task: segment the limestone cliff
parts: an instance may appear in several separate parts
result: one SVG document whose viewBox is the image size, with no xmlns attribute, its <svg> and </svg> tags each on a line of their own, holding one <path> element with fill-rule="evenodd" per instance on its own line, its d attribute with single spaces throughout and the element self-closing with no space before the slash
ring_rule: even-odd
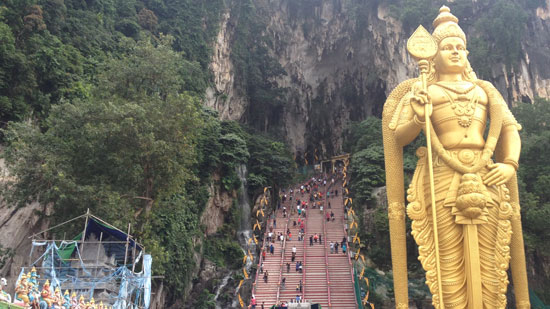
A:
<svg viewBox="0 0 550 309">
<path fill-rule="evenodd" d="M 208 188 L 209 198 L 204 211 L 201 216 L 200 222 L 205 228 L 205 232 L 206 236 L 214 234 L 224 223 L 225 217 L 227 216 L 234 201 L 237 197 L 235 191 L 229 192 L 222 190 L 220 184 L 220 176 L 215 173 L 212 177 L 212 181 Z"/>
<path fill-rule="evenodd" d="M 49 209 L 35 202 L 24 207 L 18 207 L 8 204 L 4 201 L 0 199 L 0 229 L 3 233 L 0 233 L 0 249 L 3 249 L 11 257 L 4 260 L 5 264 L 0 270 L 0 275 L 8 280 L 7 292 L 14 293 L 14 284 L 17 279 L 22 266 L 29 263 L 29 253 L 32 246 L 32 242 L 28 237 L 47 228 L 47 220 L 41 220 L 40 212 L 49 213 Z M 4 183 L 6 177 L 9 177 L 5 171 L 4 159 L 0 159 L 0 171 L 2 171 L 0 178 L 0 182 Z M 0 256 L 0 262 L 4 258 Z"/>
<path fill-rule="evenodd" d="M 395 17 L 387 1 L 310 0 L 306 1 L 276 0 L 254 0 L 255 13 L 263 20 L 264 28 L 261 35 L 267 38 L 269 53 L 281 66 L 286 74 L 275 77 L 273 83 L 278 87 L 286 90 L 285 103 L 280 115 L 269 115 L 273 117 L 281 117 L 283 135 L 295 151 L 312 153 L 317 147 L 321 155 L 341 152 L 342 133 L 350 121 L 362 120 L 370 115 L 380 115 L 383 102 L 388 94 L 399 82 L 416 75 L 416 64 L 408 55 L 405 47 L 409 34 Z M 513 67 L 502 64 L 492 67 L 490 79 L 510 102 L 519 100 L 530 101 L 537 96 L 550 97 L 550 38 L 547 34 L 550 29 L 550 1 L 546 0 L 546 7 L 525 10 L 529 16 L 526 33 L 521 43 L 522 55 Z M 246 111 L 251 108 L 246 92 L 239 80 L 232 62 L 233 44 L 235 37 L 234 29 L 239 25 L 239 16 L 234 4 L 229 4 L 224 16 L 217 39 L 214 43 L 211 67 L 214 77 L 214 84 L 208 93 L 207 105 L 219 110 L 222 118 L 247 122 Z"/>
</svg>

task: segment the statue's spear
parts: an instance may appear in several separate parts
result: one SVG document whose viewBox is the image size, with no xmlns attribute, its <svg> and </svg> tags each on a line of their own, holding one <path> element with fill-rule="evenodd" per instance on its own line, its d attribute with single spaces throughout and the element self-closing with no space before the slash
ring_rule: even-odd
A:
<svg viewBox="0 0 550 309">
<path fill-rule="evenodd" d="M 427 93 L 427 74 L 429 70 L 429 61 L 436 55 L 438 47 L 436 42 L 427 30 L 421 24 L 407 41 L 407 49 L 410 55 L 418 62 L 423 91 Z M 430 187 L 434 241 L 437 279 L 438 287 L 439 308 L 445 308 L 444 304 L 441 277 L 441 273 L 439 251 L 439 245 L 437 223 L 435 195 L 435 190 L 433 170 L 432 152 L 430 132 L 430 110 L 432 109 L 431 102 L 427 102 L 424 107 L 425 113 L 425 133 L 427 142 L 428 164 Z"/>
</svg>

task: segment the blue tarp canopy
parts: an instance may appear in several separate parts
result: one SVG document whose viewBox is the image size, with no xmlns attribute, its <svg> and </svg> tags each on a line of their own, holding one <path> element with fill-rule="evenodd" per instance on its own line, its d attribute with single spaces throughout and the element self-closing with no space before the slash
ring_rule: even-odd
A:
<svg viewBox="0 0 550 309">
<path fill-rule="evenodd" d="M 88 221 L 88 225 L 87 225 L 85 233 L 86 233 L 85 238 L 88 239 L 91 234 L 95 235 L 97 239 L 100 239 L 101 232 L 103 234 L 102 240 L 106 241 L 111 240 L 117 241 L 121 241 L 126 242 L 128 236 L 127 234 L 115 228 L 109 226 L 103 223 L 96 220 L 91 216 Z M 133 247 L 136 246 L 136 249 L 140 251 L 144 249 L 131 238 L 129 240 L 129 247 Z"/>
</svg>

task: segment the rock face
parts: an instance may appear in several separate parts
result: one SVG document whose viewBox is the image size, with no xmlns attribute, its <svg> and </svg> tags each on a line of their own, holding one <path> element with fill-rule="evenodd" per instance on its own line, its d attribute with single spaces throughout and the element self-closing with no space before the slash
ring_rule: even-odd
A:
<svg viewBox="0 0 550 309">
<path fill-rule="evenodd" d="M 211 235 L 217 232 L 218 228 L 222 226 L 227 215 L 233 203 L 234 199 L 236 199 L 236 193 L 224 191 L 219 186 L 220 178 L 218 174 L 214 174 L 211 180 L 213 180 L 208 189 L 209 194 L 209 198 L 204 211 L 201 216 L 200 223 L 206 227 L 206 236 Z"/>
<path fill-rule="evenodd" d="M 8 249 L 14 254 L 14 258 L 8 259 L 4 267 L 0 271 L 0 275 L 8 280 L 8 285 L 5 290 L 9 293 L 13 293 L 15 284 L 22 267 L 29 262 L 28 257 L 32 244 L 28 237 L 34 233 L 47 228 L 35 211 L 44 209 L 36 202 L 25 207 L 17 208 L 15 206 L 9 207 L 5 203 L 1 203 L 0 208 L 0 228 L 2 232 L 0 235 L 0 243 L 4 249 Z"/>
<path fill-rule="evenodd" d="M 231 17 L 231 12 L 228 8 L 222 15 L 220 29 L 214 43 L 214 47 L 210 67 L 213 72 L 215 72 L 213 80 L 213 87 L 208 88 L 206 92 L 206 99 L 205 101 L 207 106 L 216 110 L 220 113 L 220 117 L 225 120 L 239 120 L 244 113 L 248 103 L 247 98 L 240 93 L 236 87 L 233 63 L 230 58 L 231 48 L 231 44 L 233 37 L 233 31 L 234 29 Z"/>
<path fill-rule="evenodd" d="M 5 277 L 8 281 L 7 292 L 13 295 L 15 283 L 21 270 L 21 267 L 29 262 L 29 253 L 32 246 L 32 241 L 28 238 L 35 233 L 47 229 L 47 221 L 41 220 L 36 211 L 44 211 L 48 209 L 37 203 L 34 203 L 21 207 L 9 205 L 0 199 L 0 229 L 3 233 L 0 233 L 0 245 L 3 250 L 8 250 L 13 256 L 13 258 L 7 259 L 4 267 L 0 269 L 0 276 Z M 1 183 L 9 176 L 5 173 L 4 160 L 0 158 Z"/>
<path fill-rule="evenodd" d="M 253 0 L 256 12 L 265 23 L 263 35 L 269 38 L 270 55 L 279 62 L 287 74 L 274 80 L 278 87 L 287 88 L 286 103 L 281 116 L 284 135 L 293 150 L 297 152 L 312 152 L 317 147 L 321 154 L 332 154 L 341 152 L 343 131 L 350 121 L 362 120 L 371 115 L 380 115 L 383 103 L 388 94 L 398 83 L 416 75 L 416 65 L 405 50 L 408 37 L 399 21 L 393 17 L 387 4 L 372 1 L 313 0 L 303 1 L 281 0 Z M 523 56 L 516 68 L 507 68 L 503 65 L 493 68 L 491 80 L 509 102 L 520 100 L 532 101 L 536 96 L 550 98 L 550 57 L 547 52 L 550 47 L 550 38 L 547 34 L 550 29 L 550 2 L 546 1 L 546 7 L 532 12 L 527 28 L 526 42 L 522 42 Z M 213 47 L 214 54 L 211 66 L 214 76 L 214 87 L 209 90 L 207 104 L 219 111 L 223 119 L 247 121 L 243 116 L 249 105 L 245 92 L 239 86 L 231 60 L 233 36 L 231 32 L 239 21 L 232 13 L 231 3 L 223 18 L 218 37 Z"/>
</svg>

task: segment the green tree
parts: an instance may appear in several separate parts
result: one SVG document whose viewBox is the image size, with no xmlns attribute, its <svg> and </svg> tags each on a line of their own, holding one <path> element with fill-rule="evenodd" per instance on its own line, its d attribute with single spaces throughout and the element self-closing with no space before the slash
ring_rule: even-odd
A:
<svg viewBox="0 0 550 309">
<path fill-rule="evenodd" d="M 263 134 L 251 133 L 248 138 L 248 151 L 250 155 L 249 164 L 249 176 L 248 180 L 250 192 L 257 194 L 262 191 L 263 187 L 270 186 L 274 188 L 275 196 L 278 196 L 278 190 L 289 184 L 293 179 L 295 165 L 287 146 L 284 143 L 276 141 Z"/>
<path fill-rule="evenodd" d="M 513 112 L 519 122 L 523 127 L 520 132 L 522 143 L 522 149 L 519 164 L 518 175 L 520 194 L 520 201 L 525 242 L 528 255 L 528 261 L 543 261 L 550 258 L 550 251 L 547 245 L 550 240 L 550 233 L 547 222 L 550 215 L 550 192 L 548 188 L 550 184 L 550 157 L 544 154 L 550 153 L 550 127 L 548 121 L 550 117 L 550 101 L 536 97 L 533 103 L 518 103 Z M 537 275 L 530 278 L 530 285 L 545 302 L 550 301 L 550 276 L 545 273 L 537 273 Z M 539 267 L 534 265 L 531 267 Z"/>
<path fill-rule="evenodd" d="M 150 222 L 145 226 L 144 239 L 144 244 L 153 255 L 153 267 L 155 274 L 166 276 L 165 282 L 173 289 L 169 296 L 171 301 L 181 296 L 188 283 L 192 278 L 193 272 L 196 266 L 194 256 L 197 249 L 193 243 L 200 238 L 199 219 L 199 209 L 197 204 L 191 199 L 182 195 L 175 195 L 168 199 L 165 199 L 159 202 L 157 207 L 153 210 Z"/>
<path fill-rule="evenodd" d="M 208 289 L 204 289 L 199 296 L 195 303 L 195 308 L 200 309 L 212 309 L 216 308 L 215 295 L 211 293 Z"/>
<path fill-rule="evenodd" d="M 525 103 L 520 103 L 514 110 L 514 114 L 523 127 L 520 132 L 522 140 L 522 151 L 520 159 L 520 168 L 518 172 L 520 183 L 520 200 L 524 217 L 524 228 L 528 236 L 528 247 L 532 250 L 542 251 L 545 255 L 550 255 L 550 251 L 543 244 L 550 241 L 550 232 L 547 227 L 545 220 L 550 214 L 550 194 L 547 189 L 550 184 L 550 159 L 546 156 L 541 154 L 550 152 L 550 130 L 548 124 L 548 117 L 550 117 L 550 101 L 537 98 L 533 104 Z"/>
<path fill-rule="evenodd" d="M 28 96 L 28 87 L 33 87 L 34 81 L 28 62 L 23 53 L 16 48 L 16 42 L 10 27 L 6 24 L 0 21 L 0 121 L 5 122 L 15 120 L 21 120 L 24 115 L 28 114 L 30 107 L 25 101 Z"/>
<path fill-rule="evenodd" d="M 198 121 L 198 102 L 193 97 L 180 92 L 183 86 L 181 78 L 171 70 L 172 64 L 183 61 L 178 53 L 173 52 L 164 43 L 156 47 L 147 41 L 137 42 L 129 55 L 123 58 L 109 61 L 109 67 L 101 77 L 100 85 L 89 99 L 80 99 L 54 106 L 45 122 L 43 132 L 31 122 L 13 123 L 4 131 L 8 144 L 5 151 L 6 164 L 18 181 L 5 187 L 8 196 L 21 205 L 36 199 L 44 204 L 54 203 L 57 215 L 65 217 L 81 213 L 87 208 L 105 211 L 114 206 L 128 216 L 151 210 L 154 202 L 182 189 L 187 181 L 193 177 L 189 170 L 194 161 L 194 149 L 196 129 L 200 127 Z M 113 213 L 113 218 L 122 219 L 119 214 Z"/>
</svg>

